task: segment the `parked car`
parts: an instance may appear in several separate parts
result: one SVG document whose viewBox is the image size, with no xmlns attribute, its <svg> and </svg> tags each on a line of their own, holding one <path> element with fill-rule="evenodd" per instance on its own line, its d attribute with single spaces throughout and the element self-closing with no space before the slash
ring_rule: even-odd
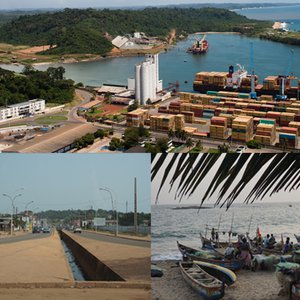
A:
<svg viewBox="0 0 300 300">
<path fill-rule="evenodd" d="M 33 233 L 40 233 L 40 228 L 38 227 L 33 227 L 32 232 Z"/>
<path fill-rule="evenodd" d="M 76 227 L 73 232 L 76 233 L 81 233 L 81 228 L 80 227 Z"/>
<path fill-rule="evenodd" d="M 44 227 L 43 229 L 43 233 L 50 233 L 50 228 L 48 227 Z"/>
<path fill-rule="evenodd" d="M 248 148 L 245 146 L 238 146 L 236 150 L 234 151 L 237 153 L 242 153 Z"/>
</svg>

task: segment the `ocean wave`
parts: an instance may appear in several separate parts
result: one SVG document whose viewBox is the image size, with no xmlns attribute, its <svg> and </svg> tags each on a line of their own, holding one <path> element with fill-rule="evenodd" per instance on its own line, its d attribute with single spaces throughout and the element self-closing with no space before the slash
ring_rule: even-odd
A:
<svg viewBox="0 0 300 300">
<path fill-rule="evenodd" d="M 187 236 L 182 234 L 171 232 L 165 232 L 163 233 L 152 233 L 152 238 L 158 238 L 156 239 L 165 238 L 171 238 L 176 237 L 174 238 L 179 238 L 181 239 L 186 237 Z"/>
<path fill-rule="evenodd" d="M 158 261 L 175 260 L 180 260 L 182 259 L 182 255 L 180 254 L 171 253 L 169 254 L 164 255 L 158 254 L 153 254 L 151 257 L 151 261 Z"/>
</svg>

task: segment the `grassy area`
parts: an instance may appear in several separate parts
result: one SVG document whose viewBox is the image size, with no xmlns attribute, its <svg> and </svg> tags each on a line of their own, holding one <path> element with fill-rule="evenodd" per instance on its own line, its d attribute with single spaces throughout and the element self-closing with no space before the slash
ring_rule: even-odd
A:
<svg viewBox="0 0 300 300">
<path fill-rule="evenodd" d="M 210 148 L 208 151 L 208 153 L 215 154 L 219 154 L 220 153 L 218 149 Z"/>
<path fill-rule="evenodd" d="M 28 123 L 24 123 L 12 124 L 11 125 L 8 123 L 0 125 L 0 128 L 15 127 L 20 126 L 24 126 L 28 125 Z"/>
<path fill-rule="evenodd" d="M 36 123 L 40 124 L 49 125 L 59 123 L 68 119 L 66 116 L 60 115 L 55 115 L 53 116 L 48 116 L 40 117 L 35 120 Z"/>
<path fill-rule="evenodd" d="M 90 117 L 95 117 L 102 114 L 103 113 L 105 112 L 100 108 L 96 108 L 92 111 L 85 114 Z"/>
<path fill-rule="evenodd" d="M 65 108 L 70 109 L 75 106 L 79 105 L 82 101 L 82 99 L 75 91 L 73 100 L 65 105 Z"/>
</svg>

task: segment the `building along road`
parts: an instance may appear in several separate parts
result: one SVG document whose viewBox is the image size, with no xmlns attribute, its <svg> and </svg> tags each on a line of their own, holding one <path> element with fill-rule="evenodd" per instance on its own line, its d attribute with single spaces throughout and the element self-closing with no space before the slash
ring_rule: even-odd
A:
<svg viewBox="0 0 300 300">
<path fill-rule="evenodd" d="M 122 237 L 118 237 L 102 234 L 98 232 L 82 231 L 81 236 L 87 238 L 105 242 L 119 244 L 131 246 L 134 246 L 147 248 L 151 248 L 151 242 L 149 241 L 131 239 L 130 237 L 128 238 Z"/>
</svg>

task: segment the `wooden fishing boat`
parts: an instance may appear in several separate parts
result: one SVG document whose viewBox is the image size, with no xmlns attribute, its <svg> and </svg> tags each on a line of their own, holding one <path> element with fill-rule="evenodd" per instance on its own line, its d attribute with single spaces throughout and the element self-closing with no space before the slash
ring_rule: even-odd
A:
<svg viewBox="0 0 300 300">
<path fill-rule="evenodd" d="M 235 273 L 228 269 L 217 265 L 205 262 L 199 261 L 194 261 L 194 264 L 196 264 L 201 267 L 204 271 L 223 282 L 228 286 L 232 285 L 236 280 L 237 276 L 236 277 Z"/>
<path fill-rule="evenodd" d="M 194 261 L 201 261 L 214 264 L 231 270 L 234 271 L 240 270 L 243 266 L 244 265 L 244 261 L 240 259 L 235 259 L 227 260 L 229 259 L 224 259 L 224 256 L 221 256 L 221 254 L 217 252 L 215 253 L 216 257 L 212 259 L 210 258 L 200 257 L 196 255 L 197 251 L 198 250 L 184 245 L 180 243 L 177 241 L 178 248 L 181 253 L 182 253 L 183 257 L 185 257 L 189 260 Z"/>
<path fill-rule="evenodd" d="M 205 237 L 200 233 L 200 238 L 202 243 L 202 247 L 206 249 L 223 248 L 227 248 L 229 244 L 229 242 L 219 242 L 215 242 Z M 237 247 L 238 243 L 238 241 L 230 242 L 231 243 L 232 243 L 234 247 Z"/>
<path fill-rule="evenodd" d="M 224 291 L 225 285 L 221 281 L 210 275 L 206 272 L 199 266 L 191 262 L 181 262 L 179 263 L 182 275 L 187 284 L 195 290 L 200 298 L 206 300 L 216 300 L 222 298 L 224 295 Z"/>
</svg>

